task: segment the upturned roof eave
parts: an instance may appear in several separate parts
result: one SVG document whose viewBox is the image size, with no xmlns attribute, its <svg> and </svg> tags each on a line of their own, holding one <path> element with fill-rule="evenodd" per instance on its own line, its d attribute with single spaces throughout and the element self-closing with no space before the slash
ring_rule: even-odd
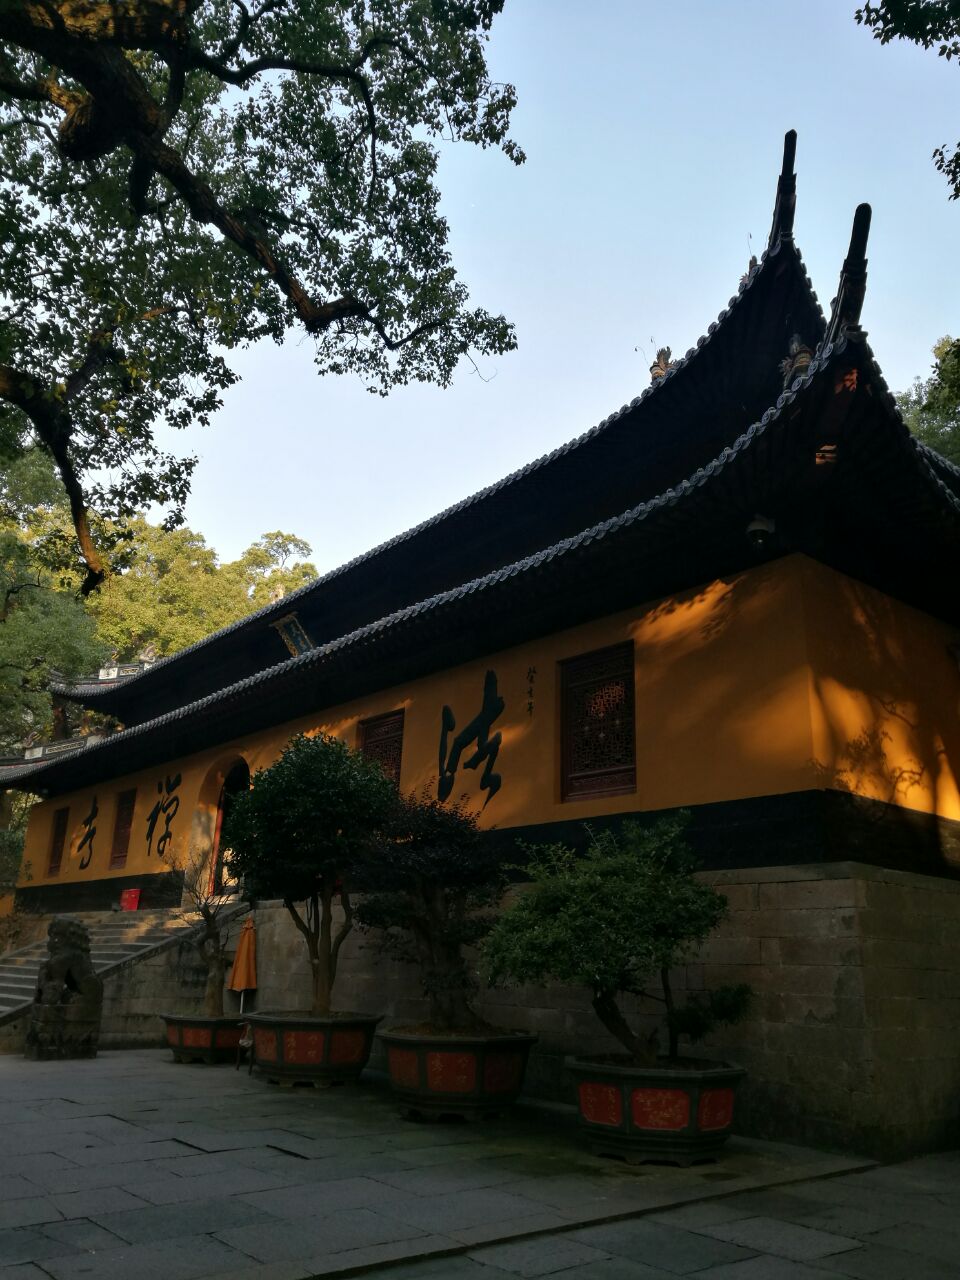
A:
<svg viewBox="0 0 960 1280">
<path fill-rule="evenodd" d="M 765 413 L 716 458 L 676 486 L 650 500 L 504 568 L 403 609 L 187 705 L 101 740 L 75 754 L 0 772 L 0 785 L 24 789 L 57 787 L 58 777 L 71 772 L 80 759 L 88 764 L 91 776 L 115 776 L 131 770 L 123 767 L 128 745 L 156 738 L 174 725 L 181 736 L 229 703 L 245 703 L 251 710 L 292 681 L 306 688 L 319 671 L 333 667 L 346 654 L 362 654 L 365 665 L 374 666 L 377 647 L 383 637 L 414 633 L 421 620 L 443 618 L 445 627 L 457 630 L 458 612 L 483 592 L 499 593 L 518 580 L 562 576 L 566 566 L 602 546 L 607 559 L 620 556 L 619 543 L 682 505 L 692 506 L 699 497 L 709 498 L 725 476 L 749 459 L 750 452 L 773 431 L 784 428 L 784 412 L 817 385 L 834 360 L 848 349 L 846 338 L 824 348 L 803 377 L 796 380 Z M 244 731 L 235 725 L 232 737 Z M 159 751 L 155 761 L 168 759 Z"/>
</svg>

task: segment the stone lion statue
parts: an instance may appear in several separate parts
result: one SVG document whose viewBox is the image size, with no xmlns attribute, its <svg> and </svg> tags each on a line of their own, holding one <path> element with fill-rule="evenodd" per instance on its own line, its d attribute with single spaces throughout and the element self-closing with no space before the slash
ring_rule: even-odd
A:
<svg viewBox="0 0 960 1280">
<path fill-rule="evenodd" d="M 102 981 L 95 973 L 90 957 L 89 932 L 80 920 L 69 916 L 56 916 L 48 927 L 48 955 L 40 968 L 26 1039 L 25 1056 L 37 1059 L 95 1057 L 98 1043 L 103 991 Z"/>
</svg>

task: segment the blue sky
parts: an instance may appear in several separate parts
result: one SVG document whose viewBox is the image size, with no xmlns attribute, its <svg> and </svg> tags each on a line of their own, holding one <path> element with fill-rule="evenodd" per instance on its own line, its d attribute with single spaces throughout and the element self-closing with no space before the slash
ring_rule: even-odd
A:
<svg viewBox="0 0 960 1280">
<path fill-rule="evenodd" d="M 501 155 L 460 145 L 445 152 L 439 175 L 456 261 L 476 303 L 506 314 L 517 326 L 519 350 L 481 365 L 483 380 L 465 366 L 450 390 L 412 386 L 384 399 L 369 394 L 358 380 L 317 376 L 309 338 L 295 333 L 282 349 L 267 344 L 235 358 L 242 377 L 210 429 L 175 436 L 174 447 L 200 455 L 187 521 L 228 559 L 266 530 L 282 529 L 307 539 L 323 572 L 588 429 L 643 390 L 656 346 L 689 349 L 734 293 L 751 251 L 763 251 L 786 129 L 798 129 L 796 237 L 825 310 L 833 296 L 857 203 L 873 204 L 868 290 L 862 321 L 890 386 L 899 390 L 931 366 L 930 346 L 942 335 L 957 332 L 959 206 L 929 159 L 934 146 L 960 138 L 960 68 L 911 45 L 882 46 L 854 22 L 855 0 L 669 0 L 509 0 L 493 30 L 489 58 L 495 77 L 516 83 L 520 99 L 512 131 L 529 156 L 518 170 Z"/>
</svg>

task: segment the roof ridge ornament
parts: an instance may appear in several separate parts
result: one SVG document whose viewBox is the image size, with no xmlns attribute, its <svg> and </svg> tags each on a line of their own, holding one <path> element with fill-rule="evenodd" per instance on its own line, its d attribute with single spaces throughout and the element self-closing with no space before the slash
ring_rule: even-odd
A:
<svg viewBox="0 0 960 1280">
<path fill-rule="evenodd" d="M 771 228 L 767 248 L 771 252 L 780 240 L 792 240 L 796 200 L 796 175 L 794 170 L 797 136 L 796 130 L 791 129 L 785 134 L 782 167 L 777 186 L 777 193 Z"/>
<path fill-rule="evenodd" d="M 672 359 L 672 351 L 670 346 L 665 346 L 657 350 L 654 362 L 650 366 L 651 383 L 655 383 L 665 377 L 679 362 Z"/>
<path fill-rule="evenodd" d="M 836 342 L 843 334 L 857 341 L 866 336 L 859 323 L 866 288 L 867 274 L 866 250 L 871 221 L 872 212 L 870 204 L 864 203 L 858 206 L 855 212 L 847 256 L 842 267 L 837 294 L 832 303 L 830 319 L 823 343 L 823 347 Z"/>
</svg>

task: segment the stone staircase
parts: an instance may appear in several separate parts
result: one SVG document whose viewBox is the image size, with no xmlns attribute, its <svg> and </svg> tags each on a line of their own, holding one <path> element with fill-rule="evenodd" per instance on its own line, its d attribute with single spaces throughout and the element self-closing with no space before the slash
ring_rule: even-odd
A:
<svg viewBox="0 0 960 1280">
<path fill-rule="evenodd" d="M 96 972 L 101 975 L 110 970 L 165 947 L 195 926 L 197 920 L 172 909 L 129 912 L 100 911 L 70 913 L 89 927 L 91 942 L 91 959 Z M 40 966 L 47 953 L 45 933 L 43 938 L 21 948 L 0 955 L 0 1026 L 20 1017 L 28 1010 L 32 1002 Z"/>
</svg>

